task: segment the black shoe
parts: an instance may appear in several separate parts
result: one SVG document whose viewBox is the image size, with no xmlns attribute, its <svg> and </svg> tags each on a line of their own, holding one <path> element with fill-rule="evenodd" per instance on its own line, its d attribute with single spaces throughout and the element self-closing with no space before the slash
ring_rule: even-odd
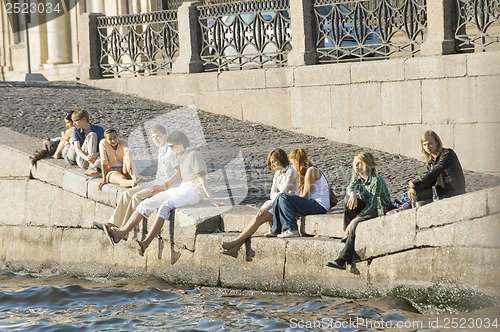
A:
<svg viewBox="0 0 500 332">
<path fill-rule="evenodd" d="M 341 243 L 346 243 L 347 239 L 347 237 L 342 238 L 341 241 L 340 239 Z"/>
<path fill-rule="evenodd" d="M 335 268 L 343 270 L 347 269 L 346 268 L 346 263 L 344 262 L 340 263 L 340 260 L 338 259 L 327 263 L 326 265 L 329 267 Z"/>
<path fill-rule="evenodd" d="M 104 230 L 103 225 L 103 224 L 96 221 L 93 221 L 93 226 L 94 226 L 99 229 L 102 230 Z"/>
</svg>

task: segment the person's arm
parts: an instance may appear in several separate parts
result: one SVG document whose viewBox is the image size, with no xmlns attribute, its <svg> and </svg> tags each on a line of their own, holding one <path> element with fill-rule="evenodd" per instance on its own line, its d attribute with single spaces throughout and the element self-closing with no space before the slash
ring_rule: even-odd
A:
<svg viewBox="0 0 500 332">
<path fill-rule="evenodd" d="M 198 173 L 197 176 L 203 190 L 207 196 L 211 204 L 217 207 L 221 205 L 221 204 L 214 201 L 212 194 L 208 185 L 206 174 L 206 172 L 200 172 L 202 173 Z"/>
<path fill-rule="evenodd" d="M 270 193 L 270 198 L 273 202 L 279 193 L 280 193 L 278 189 L 278 183 L 279 171 L 275 171 L 273 177 L 273 181 Z"/>
<path fill-rule="evenodd" d="M 102 181 L 99 183 L 98 188 L 99 192 L 102 189 L 103 185 L 107 183 L 107 174 L 109 170 L 109 161 L 107 157 L 107 154 L 105 150 L 106 148 L 106 144 L 105 140 L 103 140 L 99 143 L 99 147 L 100 153 L 103 157 L 101 162 L 102 176 Z"/>
<path fill-rule="evenodd" d="M 347 204 L 347 207 L 352 210 L 353 209 L 357 207 L 357 194 L 355 190 L 356 187 L 359 182 L 359 177 L 355 174 L 353 174 L 353 176 L 346 190 L 346 196 L 349 197 Z"/>
<path fill-rule="evenodd" d="M 61 132 L 61 139 L 55 152 L 53 156 L 56 160 L 57 159 L 61 158 L 62 151 L 66 144 L 68 144 L 70 139 L 72 136 L 73 132 L 73 128 L 68 128 L 65 132 Z"/>
<path fill-rule="evenodd" d="M 175 183 L 176 182 L 181 179 L 180 166 L 176 166 L 174 169 L 174 174 L 169 178 L 162 184 L 153 186 L 149 191 L 154 194 L 159 193 L 157 192 L 163 191 L 169 188 L 171 184 Z"/>
<path fill-rule="evenodd" d="M 309 198 L 311 192 L 311 188 L 315 181 L 319 180 L 320 179 L 322 175 L 321 171 L 320 171 L 314 167 L 310 167 L 307 171 L 305 176 L 304 183 L 304 188 L 300 196 L 302 197 Z"/>
<path fill-rule="evenodd" d="M 282 189 L 280 192 L 284 193 L 295 192 L 294 187 L 295 189 L 298 185 L 298 176 L 294 169 L 290 168 L 286 171 L 285 175 L 285 179 L 283 184 Z"/>
<path fill-rule="evenodd" d="M 434 185 L 437 179 L 444 171 L 447 168 L 450 154 L 448 149 L 444 149 L 441 153 L 438 160 L 433 169 L 429 170 L 423 177 L 421 180 L 413 181 L 414 187 L 417 191 L 424 189 L 429 188 Z"/>
<path fill-rule="evenodd" d="M 86 160 L 88 159 L 88 155 L 81 149 L 81 145 L 79 140 L 77 140 L 73 142 L 74 148 L 75 146 L 75 151 L 77 155 Z"/>
</svg>

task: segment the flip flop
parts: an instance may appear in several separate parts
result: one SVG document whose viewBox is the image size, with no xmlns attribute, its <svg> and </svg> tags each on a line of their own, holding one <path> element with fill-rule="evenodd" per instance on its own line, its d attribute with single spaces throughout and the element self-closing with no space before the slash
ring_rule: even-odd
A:
<svg viewBox="0 0 500 332">
<path fill-rule="evenodd" d="M 142 183 L 143 179 L 142 177 L 138 177 L 134 182 L 132 187 L 135 187 Z"/>
<path fill-rule="evenodd" d="M 142 245 L 139 241 L 140 240 L 135 239 L 136 242 L 138 247 L 137 250 L 140 256 L 144 256 L 145 249 L 144 249 Z"/>
<path fill-rule="evenodd" d="M 108 224 L 103 225 L 104 232 L 105 232 L 112 246 L 114 246 L 116 242 L 114 240 L 112 234 L 111 224 L 108 223 Z"/>
</svg>

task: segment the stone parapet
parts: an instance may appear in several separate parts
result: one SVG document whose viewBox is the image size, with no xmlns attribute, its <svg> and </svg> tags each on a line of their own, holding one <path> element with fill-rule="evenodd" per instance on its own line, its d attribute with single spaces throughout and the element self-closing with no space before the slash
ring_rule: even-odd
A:
<svg viewBox="0 0 500 332">
<path fill-rule="evenodd" d="M 497 139 L 500 123 L 498 108 L 500 96 L 497 92 L 500 86 L 500 74 L 497 67 L 490 64 L 500 62 L 500 51 L 482 53 L 400 58 L 376 61 L 290 66 L 286 67 L 223 72 L 162 75 L 157 77 L 143 77 L 85 81 L 90 85 L 182 105 L 193 105 L 198 109 L 308 134 L 325 137 L 336 141 L 374 148 L 415 158 L 420 158 L 419 145 L 420 134 L 431 128 L 441 136 L 444 145 L 456 149 L 464 169 L 500 175 L 498 153 L 492 151 L 492 146 L 481 142 Z M 298 59 L 303 62 L 305 53 L 298 53 Z M 163 92 L 160 97 L 156 87 L 163 87 Z"/>
<path fill-rule="evenodd" d="M 0 195 L 0 260 L 2 264 L 38 264 L 45 267 L 57 266 L 89 275 L 106 273 L 102 271 L 122 271 L 129 274 L 148 273 L 163 277 L 167 282 L 196 285 L 233 287 L 271 291 L 288 291 L 339 296 L 360 296 L 380 294 L 400 285 L 426 287 L 441 281 L 451 282 L 458 287 L 464 286 L 487 293 L 499 294 L 500 282 L 496 277 L 500 256 L 500 242 L 497 235 L 500 230 L 498 201 L 500 196 L 500 186 L 447 199 L 414 209 L 365 221 L 357 227 L 356 249 L 363 259 L 357 266 L 358 274 L 326 267 L 326 263 L 336 258 L 344 246 L 339 239 L 343 234 L 343 217 L 340 205 L 325 215 L 306 216 L 299 224 L 303 237 L 285 239 L 254 236 L 241 247 L 236 258 L 220 254 L 221 243 L 233 238 L 235 232 L 240 232 L 257 212 L 257 208 L 239 206 L 230 211 L 225 207 L 214 208 L 205 201 L 199 205 L 175 210 L 172 219 L 166 222 L 159 237 L 154 240 L 143 258 L 137 254 L 137 247 L 132 234 L 127 241 L 111 246 L 104 233 L 91 228 L 90 220 L 105 221 L 113 211 L 111 204 L 123 189 L 108 186 L 109 190 L 101 193 L 89 191 L 83 194 L 71 187 L 79 183 L 55 181 L 50 168 L 64 178 L 68 174 L 86 179 L 80 172 L 58 160 L 42 160 L 38 166 L 45 165 L 32 173 L 33 177 L 0 174 L 0 184 L 9 195 Z M 13 157 L 6 162 L 17 161 L 15 153 L 26 159 L 27 153 L 10 147 L 4 139 L 0 151 L 9 151 Z M 97 180 L 85 180 L 86 188 L 97 185 Z M 259 232 L 268 231 L 265 225 Z"/>
</svg>

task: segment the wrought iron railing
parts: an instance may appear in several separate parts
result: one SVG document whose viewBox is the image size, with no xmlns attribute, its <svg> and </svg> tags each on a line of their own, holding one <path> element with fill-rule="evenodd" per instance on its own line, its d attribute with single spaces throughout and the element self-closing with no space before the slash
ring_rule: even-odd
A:
<svg viewBox="0 0 500 332">
<path fill-rule="evenodd" d="M 291 33 L 289 11 L 289 0 L 249 0 L 230 3 L 213 4 L 198 7 L 200 13 L 199 20 L 202 37 L 202 48 L 200 54 L 205 70 L 222 70 L 273 67 L 286 65 L 288 53 L 291 49 Z"/>
<path fill-rule="evenodd" d="M 177 11 L 172 10 L 131 15 L 127 15 L 98 18 L 98 28 L 101 50 L 99 63 L 103 76 L 120 76 L 126 74 L 153 74 L 161 71 L 170 72 L 174 61 L 178 54 L 179 47 L 178 40 Z"/>
<path fill-rule="evenodd" d="M 420 47 L 426 37 L 427 27 L 427 21 L 426 0 L 353 0 L 349 1 L 329 0 L 315 0 L 314 7 L 317 31 L 316 46 L 320 63 L 356 60 L 365 60 L 374 58 L 388 58 L 394 56 L 413 56 L 420 51 Z"/>
<path fill-rule="evenodd" d="M 494 44 L 500 42 L 500 0 L 456 0 L 458 12 L 457 19 L 457 27 L 455 35 L 457 41 L 457 51 L 467 51 L 477 47 L 481 50 L 489 48 Z"/>
</svg>

